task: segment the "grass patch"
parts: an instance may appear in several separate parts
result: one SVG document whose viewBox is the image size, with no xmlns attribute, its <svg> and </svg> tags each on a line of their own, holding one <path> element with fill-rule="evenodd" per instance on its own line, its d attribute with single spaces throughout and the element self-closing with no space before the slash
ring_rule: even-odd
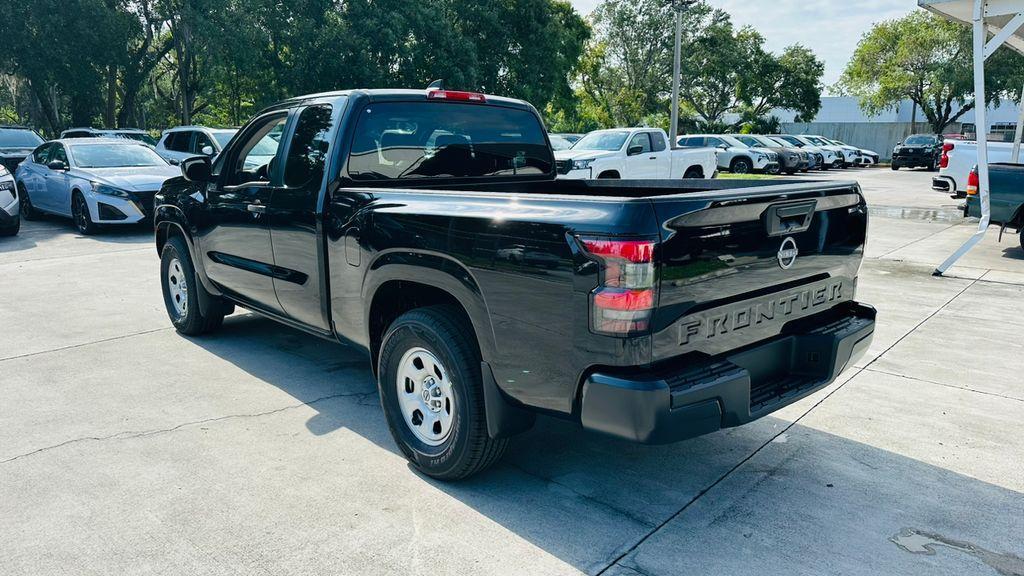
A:
<svg viewBox="0 0 1024 576">
<path fill-rule="evenodd" d="M 723 172 L 719 174 L 718 178 L 722 179 L 743 180 L 767 180 L 784 179 L 786 176 L 750 173 L 746 174 L 736 174 Z"/>
</svg>

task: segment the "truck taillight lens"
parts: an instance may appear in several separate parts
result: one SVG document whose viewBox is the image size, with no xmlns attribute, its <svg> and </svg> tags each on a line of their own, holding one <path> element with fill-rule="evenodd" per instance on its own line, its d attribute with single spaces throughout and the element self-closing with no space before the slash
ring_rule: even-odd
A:
<svg viewBox="0 0 1024 576">
<path fill-rule="evenodd" d="M 942 154 L 940 160 L 940 168 L 947 168 L 949 164 L 949 157 L 948 153 L 955 148 L 955 144 L 951 142 L 943 142 Z"/>
<path fill-rule="evenodd" d="M 978 194 L 980 181 L 977 168 L 973 168 L 969 175 L 967 184 L 966 193 L 969 196 L 973 196 Z"/>
<path fill-rule="evenodd" d="M 648 240 L 623 240 L 592 238 L 580 238 L 581 242 L 588 253 L 600 262 L 602 267 L 600 285 L 591 293 L 591 306 L 592 330 L 597 333 L 619 335 L 631 335 L 648 331 L 656 301 L 656 292 L 654 256 L 655 242 Z"/>
</svg>

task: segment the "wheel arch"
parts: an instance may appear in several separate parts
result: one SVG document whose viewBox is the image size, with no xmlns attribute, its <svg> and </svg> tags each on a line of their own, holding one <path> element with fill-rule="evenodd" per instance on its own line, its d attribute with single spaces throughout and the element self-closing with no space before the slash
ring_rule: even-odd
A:
<svg viewBox="0 0 1024 576">
<path fill-rule="evenodd" d="M 371 365 L 376 377 L 378 369 L 377 363 L 384 335 L 389 325 L 402 314 L 414 309 L 437 304 L 451 305 L 459 311 L 462 320 L 472 329 L 483 360 L 488 361 L 495 354 L 495 339 L 488 309 L 479 285 L 469 270 L 460 263 L 446 256 L 429 253 L 397 251 L 380 255 L 370 266 L 363 287 L 363 302 L 367 302 L 364 321 L 367 347 L 371 357 Z"/>
</svg>

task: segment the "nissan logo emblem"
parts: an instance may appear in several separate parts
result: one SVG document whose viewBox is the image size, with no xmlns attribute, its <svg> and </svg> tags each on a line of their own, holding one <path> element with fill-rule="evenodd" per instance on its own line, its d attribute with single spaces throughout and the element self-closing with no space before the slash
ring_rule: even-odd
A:
<svg viewBox="0 0 1024 576">
<path fill-rule="evenodd" d="M 777 255 L 779 264 L 782 269 L 788 269 L 793 266 L 799 253 L 796 242 L 792 237 L 787 237 L 782 243 Z"/>
</svg>

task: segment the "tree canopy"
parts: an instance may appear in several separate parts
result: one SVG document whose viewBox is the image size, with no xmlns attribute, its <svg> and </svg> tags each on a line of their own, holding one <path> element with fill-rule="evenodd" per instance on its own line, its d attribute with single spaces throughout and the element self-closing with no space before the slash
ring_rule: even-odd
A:
<svg viewBox="0 0 1024 576">
<path fill-rule="evenodd" d="M 910 100 L 920 107 L 935 133 L 940 133 L 950 124 L 958 120 L 975 106 L 972 59 L 972 34 L 969 28 L 923 11 L 916 11 L 901 19 L 881 22 L 863 36 L 845 70 L 837 87 L 841 92 L 857 96 L 864 111 L 872 115 L 895 107 L 903 100 Z M 1024 82 L 1024 57 L 1004 47 L 995 52 L 986 63 L 986 103 L 994 104 L 1007 97 L 1015 98 Z"/>
</svg>

